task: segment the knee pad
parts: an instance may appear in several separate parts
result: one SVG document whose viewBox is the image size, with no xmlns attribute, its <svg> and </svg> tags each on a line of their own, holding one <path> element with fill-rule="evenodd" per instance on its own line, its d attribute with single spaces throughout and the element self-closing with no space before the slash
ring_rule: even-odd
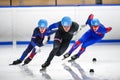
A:
<svg viewBox="0 0 120 80">
<path fill-rule="evenodd" d="M 56 54 L 56 56 L 61 56 L 61 54 Z"/>
<path fill-rule="evenodd" d="M 63 53 L 64 52 L 59 52 L 55 55 L 57 56 L 61 56 Z"/>
<path fill-rule="evenodd" d="M 53 47 L 53 49 L 57 49 L 61 46 L 59 44 L 55 44 Z"/>
</svg>

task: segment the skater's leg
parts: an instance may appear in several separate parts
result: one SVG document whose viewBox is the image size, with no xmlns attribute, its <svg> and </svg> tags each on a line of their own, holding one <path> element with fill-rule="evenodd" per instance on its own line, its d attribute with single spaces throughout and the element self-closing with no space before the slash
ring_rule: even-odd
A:
<svg viewBox="0 0 120 80">
<path fill-rule="evenodd" d="M 91 35 L 90 32 L 92 31 L 88 30 L 79 40 L 75 43 L 69 51 L 69 52 L 65 54 L 63 60 L 71 55 L 74 50 L 78 48 L 80 44 L 85 42 L 86 40 L 87 42 L 88 37 L 89 39 Z M 79 57 L 77 55 L 74 56 Z"/>
<path fill-rule="evenodd" d="M 29 58 L 26 58 L 23 65 L 25 65 L 29 63 L 33 58 L 36 54 L 35 49 L 33 49 L 31 53 L 28 57 Z"/>
<path fill-rule="evenodd" d="M 91 31 L 89 30 L 84 34 L 83 35 L 72 47 L 69 51 L 69 52 L 67 53 L 72 54 L 72 52 L 76 49 L 77 49 L 80 44 L 85 42 L 85 40 L 86 42 L 89 37 L 90 39 L 91 33 L 90 35 Z"/>
<path fill-rule="evenodd" d="M 19 59 L 19 60 L 23 61 L 28 54 L 33 48 L 33 47 L 30 43 L 29 46 L 27 48 L 23 53 Z"/>
<path fill-rule="evenodd" d="M 61 44 L 58 40 L 55 40 L 54 43 L 53 48 L 48 57 L 46 61 L 42 66 L 42 68 L 44 68 L 50 65 L 50 63 L 54 57 L 55 55 L 58 51 Z"/>
<path fill-rule="evenodd" d="M 87 49 L 85 48 L 91 45 L 94 44 L 100 40 L 102 39 L 100 38 L 96 39 L 92 38 L 89 38 L 87 41 L 82 44 L 81 48 L 78 53 L 71 57 L 72 60 L 74 60 L 78 58 L 79 58 L 79 56 Z"/>
<path fill-rule="evenodd" d="M 91 38 L 87 40 L 87 41 L 83 43 L 79 52 L 78 51 L 78 56 L 79 56 L 86 50 L 86 46 L 87 47 L 94 44 L 102 39 L 103 38 Z"/>
<path fill-rule="evenodd" d="M 81 48 L 78 53 L 72 56 L 71 58 L 72 59 L 68 61 L 72 61 L 78 58 L 79 58 L 79 57 L 85 50 L 85 48 L 81 47 Z"/>
<path fill-rule="evenodd" d="M 78 59 L 80 55 L 85 51 L 86 47 L 81 47 L 81 48 L 78 53 L 72 56 L 71 58 L 72 59 L 67 62 L 70 62 L 77 59 L 77 57 Z"/>
<path fill-rule="evenodd" d="M 72 47 L 68 53 L 71 54 L 77 47 L 78 49 L 78 47 L 81 43 L 79 40 L 76 42 L 75 43 Z"/>
<path fill-rule="evenodd" d="M 33 49 L 33 50 L 29 56 L 30 59 L 34 59 L 33 58 L 36 54 L 35 49 Z"/>
<path fill-rule="evenodd" d="M 10 64 L 11 65 L 16 65 L 21 63 L 27 55 L 33 48 L 33 47 L 30 43 L 27 48 L 23 53 L 20 58 L 12 62 L 14 63 Z"/>
<path fill-rule="evenodd" d="M 70 43 L 70 41 L 67 41 L 63 40 L 63 42 L 62 42 L 58 52 L 57 52 L 56 56 L 60 56 L 65 52 L 68 47 Z"/>
</svg>

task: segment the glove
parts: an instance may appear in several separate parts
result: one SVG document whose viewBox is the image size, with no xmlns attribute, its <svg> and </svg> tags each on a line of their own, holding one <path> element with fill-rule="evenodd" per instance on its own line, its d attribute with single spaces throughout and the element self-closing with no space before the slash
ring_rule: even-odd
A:
<svg viewBox="0 0 120 80">
<path fill-rule="evenodd" d="M 40 52 L 40 47 L 36 46 L 35 47 L 35 51 L 36 53 Z"/>
<path fill-rule="evenodd" d="M 83 28 L 87 26 L 86 24 L 82 25 L 81 24 L 81 28 Z"/>
<path fill-rule="evenodd" d="M 89 19 L 93 19 L 94 15 L 95 14 L 90 14 L 88 18 Z"/>
<path fill-rule="evenodd" d="M 49 37 L 45 36 L 43 41 L 43 45 L 47 44 L 48 38 Z"/>
<path fill-rule="evenodd" d="M 81 30 L 83 30 L 81 29 L 87 26 L 86 24 L 82 25 L 81 25 L 78 30 L 78 32 Z"/>
<path fill-rule="evenodd" d="M 94 16 L 93 14 L 90 14 L 85 24 L 87 25 L 89 22 L 89 20 L 92 20 Z"/>
<path fill-rule="evenodd" d="M 81 29 L 87 26 L 86 24 L 82 25 L 81 24 L 81 28 L 80 26 L 76 32 L 74 32 L 74 35 L 77 35 L 78 34 L 80 30 L 83 30 Z"/>
<path fill-rule="evenodd" d="M 108 27 L 107 29 L 106 27 L 106 32 L 110 32 L 112 29 L 112 27 Z"/>
</svg>

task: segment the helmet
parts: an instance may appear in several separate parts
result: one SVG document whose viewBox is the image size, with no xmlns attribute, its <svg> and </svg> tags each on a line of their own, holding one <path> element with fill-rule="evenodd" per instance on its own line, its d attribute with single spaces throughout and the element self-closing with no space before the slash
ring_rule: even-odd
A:
<svg viewBox="0 0 120 80">
<path fill-rule="evenodd" d="M 95 18 L 91 20 L 91 26 L 98 26 L 100 23 L 100 21 L 96 18 Z"/>
<path fill-rule="evenodd" d="M 38 27 L 43 28 L 47 28 L 48 24 L 47 20 L 43 19 L 40 19 L 38 23 Z"/>
<path fill-rule="evenodd" d="M 62 26 L 70 26 L 72 23 L 72 21 L 70 17 L 66 16 L 62 18 L 61 22 Z"/>
</svg>

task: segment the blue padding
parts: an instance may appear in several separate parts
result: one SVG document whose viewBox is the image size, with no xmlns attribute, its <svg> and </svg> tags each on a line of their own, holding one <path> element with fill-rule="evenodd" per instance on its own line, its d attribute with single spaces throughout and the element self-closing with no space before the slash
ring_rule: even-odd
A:
<svg viewBox="0 0 120 80">
<path fill-rule="evenodd" d="M 16 44 L 18 45 L 22 45 L 29 44 L 31 42 L 29 41 L 17 41 Z"/>
<path fill-rule="evenodd" d="M 120 42 L 120 40 L 102 40 L 99 42 L 97 43 L 111 43 L 116 42 Z"/>
<path fill-rule="evenodd" d="M 31 42 L 29 41 L 17 41 L 16 44 L 19 45 L 29 44 Z M 49 41 L 47 44 L 53 44 L 53 41 Z M 74 39 L 73 41 L 72 39 L 71 43 L 75 43 Z"/>
<path fill-rule="evenodd" d="M 14 43 L 11 41 L 7 42 L 0 42 L 0 45 L 12 45 Z"/>
<path fill-rule="evenodd" d="M 48 44 L 53 44 L 53 41 L 49 41 Z M 75 40 L 73 40 L 69 43 L 75 43 Z"/>
<path fill-rule="evenodd" d="M 115 43 L 120 42 L 120 40 L 118 39 L 114 40 L 102 40 L 99 42 L 97 43 Z M 17 41 L 16 44 L 19 45 L 25 45 L 30 43 L 30 41 Z M 0 42 L 0 45 L 13 45 L 13 42 L 12 41 L 9 41 L 5 42 Z M 49 41 L 48 44 L 53 44 L 53 41 Z M 75 40 L 73 40 L 69 43 L 75 43 Z"/>
<path fill-rule="evenodd" d="M 102 40 L 99 42 L 96 43 L 115 43 L 120 42 L 120 40 L 118 39 L 114 40 Z M 29 41 L 17 41 L 17 45 L 28 44 L 29 44 Z M 46 44 L 53 44 L 53 41 L 50 41 Z M 75 43 L 75 40 L 71 40 L 70 44 L 71 43 Z"/>
</svg>

